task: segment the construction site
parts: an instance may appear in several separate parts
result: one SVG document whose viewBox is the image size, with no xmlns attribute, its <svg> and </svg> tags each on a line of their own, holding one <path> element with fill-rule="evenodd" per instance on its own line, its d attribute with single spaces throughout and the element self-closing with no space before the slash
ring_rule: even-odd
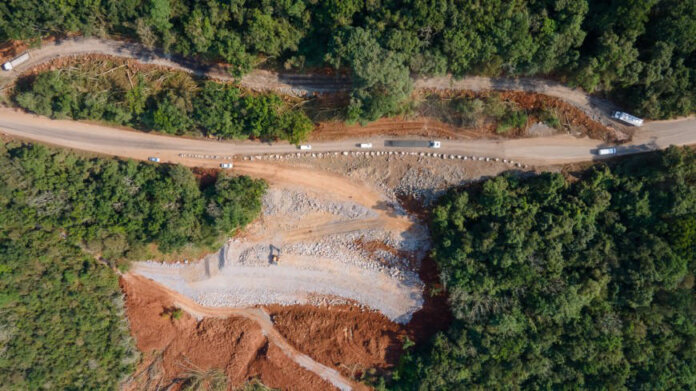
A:
<svg viewBox="0 0 696 391">
<path fill-rule="evenodd" d="M 448 322 L 443 297 L 435 297 L 437 275 L 424 276 L 429 248 L 428 230 L 420 208 L 441 196 L 445 189 L 511 170 L 511 166 L 500 161 L 435 159 L 417 155 L 339 155 L 321 159 L 308 157 L 278 162 L 243 162 L 234 167 L 240 172 L 262 177 L 271 185 L 263 199 L 263 215 L 244 231 L 229 240 L 220 250 L 201 259 L 167 263 L 151 260 L 135 263 L 123 283 L 134 334 L 139 344 L 143 341 L 161 346 L 165 364 L 153 378 L 170 381 L 180 371 L 166 362 L 189 360 L 193 366 L 207 367 L 211 357 L 201 357 L 178 346 L 194 343 L 180 335 L 188 331 L 169 332 L 153 331 L 149 323 L 132 320 L 152 316 L 152 311 L 143 311 L 141 299 L 151 302 L 148 306 L 185 308 L 193 320 L 173 322 L 176 328 L 187 322 L 199 333 L 221 328 L 210 317 L 228 317 L 225 327 L 242 328 L 239 322 L 249 323 L 249 311 L 254 311 L 252 320 L 266 319 L 266 326 L 277 331 L 287 344 L 334 370 L 344 379 L 358 380 L 369 371 L 394 366 L 406 336 L 418 340 L 429 336 Z M 310 364 L 315 376 L 293 376 L 292 382 L 279 370 L 254 370 L 257 358 L 246 362 L 246 372 L 232 372 L 232 364 L 223 357 L 216 358 L 229 366 L 228 376 L 233 380 L 259 375 L 264 384 L 289 389 L 300 389 L 328 381 Z M 277 347 L 265 347 L 269 353 L 264 360 L 293 358 L 277 353 Z M 153 284 L 158 286 L 160 302 L 150 297 Z M 333 387 L 342 388 L 335 377 L 327 376 Z M 170 328 L 172 322 L 159 322 L 163 328 Z"/>
<path fill-rule="evenodd" d="M 96 154 L 194 167 L 214 177 L 220 166 L 237 174 L 263 179 L 268 183 L 259 219 L 229 238 L 217 250 L 198 259 L 141 259 L 119 278 L 131 333 L 142 356 L 135 373 L 123 383 L 125 390 L 181 389 L 182 376 L 224 377 L 233 390 L 255 379 L 272 388 L 288 390 L 367 389 L 371 378 L 394 368 L 408 343 L 426 341 L 437 332 L 446 329 L 452 319 L 437 269 L 429 256 L 428 210 L 447 190 L 505 173 L 524 176 L 540 171 L 562 171 L 562 164 L 583 162 L 597 158 L 591 152 L 609 142 L 618 144 L 618 155 L 657 149 L 666 145 L 691 143 L 693 136 L 691 119 L 650 124 L 639 131 L 613 122 L 606 114 L 614 109 L 608 102 L 551 82 L 472 77 L 456 81 L 448 76 L 415 80 L 420 105 L 411 118 L 384 118 L 363 126 L 333 121 L 319 122 L 304 150 L 290 144 L 252 141 L 216 142 L 199 138 L 174 137 L 109 127 L 100 124 L 49 119 L 6 108 L 0 109 L 0 123 L 4 135 Z M 231 77 L 215 68 L 197 69 L 152 55 L 144 59 L 137 45 L 92 39 L 70 40 L 47 47 L 28 61 L 34 70 L 80 61 L 77 56 L 118 56 L 148 67 L 164 67 L 229 82 Z M 482 120 L 467 128 L 458 127 L 451 112 L 426 100 L 432 94 L 447 98 L 484 99 L 494 89 L 497 98 L 533 113 L 552 110 L 562 122 L 551 128 L 533 114 L 518 131 L 498 135 L 494 122 Z M 297 97 L 327 93 L 343 94 L 349 87 L 348 80 L 281 77 L 272 72 L 257 70 L 243 78 L 239 84 L 251 90 L 269 90 Z M 8 86 L 17 78 L 13 76 L 5 81 Z"/>
</svg>

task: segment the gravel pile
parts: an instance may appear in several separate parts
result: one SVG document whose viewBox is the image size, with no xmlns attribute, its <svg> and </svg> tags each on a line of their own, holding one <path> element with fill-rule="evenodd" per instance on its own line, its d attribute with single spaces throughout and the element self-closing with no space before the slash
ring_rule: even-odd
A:
<svg viewBox="0 0 696 391">
<path fill-rule="evenodd" d="M 299 216 L 313 212 L 325 212 L 348 219 L 355 219 L 373 217 L 378 217 L 375 212 L 361 205 L 351 202 L 338 202 L 326 200 L 319 201 L 315 198 L 307 196 L 307 193 L 285 189 L 272 188 L 267 191 L 263 198 L 263 214 L 268 216 L 279 215 L 288 215 Z"/>
<path fill-rule="evenodd" d="M 357 203 L 323 199 L 298 190 L 271 188 L 263 199 L 263 211 L 264 217 L 248 235 L 229 240 L 219 251 L 193 263 L 168 265 L 148 262 L 135 266 L 139 273 L 160 282 L 206 306 L 246 307 L 273 303 L 287 305 L 318 302 L 331 303 L 347 300 L 381 312 L 396 322 L 407 322 L 413 313 L 422 307 L 423 284 L 415 271 L 429 247 L 427 227 L 417 224 L 405 232 L 382 229 L 378 212 Z M 285 243 L 283 235 L 312 221 L 302 219 L 314 213 L 323 213 L 329 216 L 328 227 L 336 221 L 339 231 L 322 235 L 294 236 Z M 406 215 L 405 210 L 395 201 L 386 201 L 387 209 L 391 203 L 391 214 Z M 280 249 L 280 263 L 271 263 L 271 253 L 277 254 L 276 249 Z M 344 222 L 351 224 L 352 232 L 341 231 Z M 369 243 L 380 243 L 378 248 L 367 247 Z"/>
</svg>

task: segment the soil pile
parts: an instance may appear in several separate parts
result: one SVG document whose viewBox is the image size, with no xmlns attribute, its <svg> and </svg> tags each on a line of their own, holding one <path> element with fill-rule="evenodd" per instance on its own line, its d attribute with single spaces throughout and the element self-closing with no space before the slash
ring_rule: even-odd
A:
<svg viewBox="0 0 696 391">
<path fill-rule="evenodd" d="M 358 380 L 362 373 L 370 368 L 385 369 L 390 368 L 398 362 L 404 338 L 406 334 L 405 328 L 390 321 L 383 315 L 375 311 L 366 311 L 355 306 L 344 305 L 338 306 L 316 306 L 308 305 L 284 306 L 275 305 L 265 307 L 272 316 L 276 329 L 299 350 L 321 363 L 339 370 L 343 375 Z"/>
<path fill-rule="evenodd" d="M 212 369 L 219 369 L 227 376 L 230 386 L 241 386 L 249 379 L 258 378 L 269 387 L 291 390 L 329 390 L 334 388 L 316 375 L 304 369 L 287 357 L 278 347 L 269 343 L 258 325 L 250 320 L 239 317 L 231 317 L 224 319 L 208 318 L 198 321 L 185 312 L 176 315 L 173 299 L 157 288 L 153 282 L 145 279 L 121 279 L 121 287 L 126 296 L 127 316 L 138 348 L 143 354 L 143 359 L 135 373 L 125 384 L 125 390 L 179 389 L 194 376 L 204 374 Z"/>
</svg>

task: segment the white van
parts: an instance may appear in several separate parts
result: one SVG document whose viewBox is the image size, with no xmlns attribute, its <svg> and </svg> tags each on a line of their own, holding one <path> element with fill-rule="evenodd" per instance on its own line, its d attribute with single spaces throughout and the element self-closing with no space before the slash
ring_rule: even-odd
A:
<svg viewBox="0 0 696 391">
<path fill-rule="evenodd" d="M 299 148 L 301 150 L 310 150 L 312 149 L 311 145 L 300 145 Z"/>
<path fill-rule="evenodd" d="M 359 146 L 361 148 L 368 149 L 372 148 L 372 143 L 360 143 Z"/>
<path fill-rule="evenodd" d="M 156 157 L 148 157 L 148 160 L 151 162 L 160 162 L 160 158 Z"/>
<path fill-rule="evenodd" d="M 643 125 L 643 119 L 639 118 L 627 113 L 618 111 L 616 111 L 612 113 L 612 118 L 616 119 L 628 124 L 639 127 Z"/>
<path fill-rule="evenodd" d="M 233 168 L 233 163 L 221 163 L 220 166 L 220 168 L 225 169 L 229 169 Z"/>
<path fill-rule="evenodd" d="M 440 141 L 430 141 L 429 146 L 431 148 L 440 148 L 441 144 Z"/>
</svg>

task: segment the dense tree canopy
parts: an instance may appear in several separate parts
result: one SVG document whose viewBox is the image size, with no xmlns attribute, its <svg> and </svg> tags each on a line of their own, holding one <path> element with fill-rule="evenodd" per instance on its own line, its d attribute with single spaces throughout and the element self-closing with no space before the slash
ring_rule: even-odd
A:
<svg viewBox="0 0 696 391">
<path fill-rule="evenodd" d="M 437 336 L 429 347 L 408 354 L 397 372 L 394 389 L 450 390 L 529 389 L 581 388 L 586 389 L 696 389 L 696 290 L 693 277 L 696 271 L 696 155 L 692 150 L 672 148 L 663 153 L 631 158 L 612 168 L 600 164 L 586 171 L 578 181 L 570 182 L 561 175 L 549 173 L 526 179 L 507 175 L 496 177 L 467 190 L 450 192 L 433 211 L 434 258 L 439 264 L 455 321 L 448 331 Z"/>
<path fill-rule="evenodd" d="M 220 175 L 214 185 L 201 190 L 191 170 L 180 166 L 161 166 L 109 159 L 85 159 L 70 153 L 53 151 L 43 147 L 20 144 L 0 145 L 0 315 L 0 377 L 3 389 L 115 389 L 119 381 L 132 372 L 137 356 L 129 335 L 116 275 L 111 269 L 97 261 L 97 257 L 110 261 L 120 258 L 143 259 L 150 254 L 147 245 L 156 244 L 161 252 L 176 250 L 188 244 L 205 248 L 212 246 L 221 235 L 227 235 L 250 222 L 260 212 L 265 183 L 250 178 Z"/>
<path fill-rule="evenodd" d="M 79 65 L 68 69 L 43 72 L 20 81 L 14 97 L 16 103 L 27 110 L 55 118 L 91 119 L 148 129 L 152 129 L 171 134 L 193 134 L 197 132 L 222 138 L 233 138 L 284 139 L 296 144 L 305 139 L 314 128 L 314 124 L 301 109 L 293 107 L 274 94 L 251 94 L 232 85 L 210 82 L 200 82 L 185 73 L 153 70 L 147 72 L 106 61 L 101 63 Z"/>
<path fill-rule="evenodd" d="M 0 39 L 26 39 L 78 31 L 90 35 L 121 34 L 136 38 L 147 45 L 182 54 L 229 62 L 236 74 L 244 73 L 262 61 L 270 61 L 278 65 L 295 66 L 330 64 L 351 67 L 356 83 L 349 117 L 365 120 L 393 112 L 410 88 L 407 73 L 432 74 L 451 72 L 455 74 L 522 75 L 552 74 L 579 85 L 590 91 L 604 91 L 618 98 L 638 114 L 658 118 L 680 115 L 696 111 L 696 0 L 511 0 L 474 1 L 470 0 L 387 0 L 375 1 L 299 0 L 193 1 L 189 0 L 77 1 L 56 3 L 36 0 L 10 0 L 0 3 Z"/>
</svg>

